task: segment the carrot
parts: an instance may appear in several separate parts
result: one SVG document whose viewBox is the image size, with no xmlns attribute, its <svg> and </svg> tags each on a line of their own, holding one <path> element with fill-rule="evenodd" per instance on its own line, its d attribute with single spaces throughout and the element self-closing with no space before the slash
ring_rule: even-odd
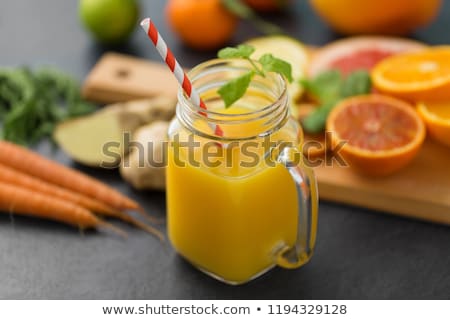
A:
<svg viewBox="0 0 450 320">
<path fill-rule="evenodd" d="M 80 194 L 49 183 L 11 168 L 4 165 L 0 164 L 0 182 L 2 182 L 22 187 L 42 193 L 50 196 L 54 196 L 61 199 L 66 200 L 90 210 L 98 213 L 104 216 L 114 217 L 120 219 L 146 231 L 162 239 L 163 237 L 161 233 L 152 227 L 147 225 L 128 215 L 115 209 L 109 207 L 103 203 Z"/>
<path fill-rule="evenodd" d="M 36 153 L 17 145 L 4 141 L 0 141 L 0 163 L 20 171 L 39 178 L 46 181 L 77 192 L 96 199 L 112 207 L 121 210 L 129 209 L 136 210 L 145 215 L 144 210 L 134 201 L 111 188 L 105 184 L 82 173 L 45 158 Z"/>
<path fill-rule="evenodd" d="M 2 182 L 0 182 L 0 211 L 13 213 L 48 219 L 64 223 L 78 227 L 82 229 L 104 227 L 126 238 L 127 234 L 120 229 L 98 218 L 88 210 L 71 202 L 51 197 L 44 194 L 29 190 L 25 188 L 16 186 Z"/>
</svg>

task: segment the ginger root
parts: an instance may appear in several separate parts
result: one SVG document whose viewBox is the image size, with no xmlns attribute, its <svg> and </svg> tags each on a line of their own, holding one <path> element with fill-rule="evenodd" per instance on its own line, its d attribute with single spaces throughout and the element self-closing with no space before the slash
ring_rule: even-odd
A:
<svg viewBox="0 0 450 320">
<path fill-rule="evenodd" d="M 165 190 L 165 168 L 167 145 L 167 133 L 170 122 L 162 121 L 156 121 L 137 130 L 134 135 L 129 155 L 122 160 L 120 168 L 120 173 L 123 179 L 130 183 L 133 187 L 140 190 L 145 189 Z"/>
<path fill-rule="evenodd" d="M 140 127 L 158 120 L 169 121 L 175 116 L 176 99 L 164 96 L 160 96 L 150 99 L 135 100 L 124 103 L 113 104 L 103 109 L 103 112 L 110 112 L 117 113 L 118 117 L 119 123 L 123 131 L 128 132 L 133 132 Z"/>
</svg>

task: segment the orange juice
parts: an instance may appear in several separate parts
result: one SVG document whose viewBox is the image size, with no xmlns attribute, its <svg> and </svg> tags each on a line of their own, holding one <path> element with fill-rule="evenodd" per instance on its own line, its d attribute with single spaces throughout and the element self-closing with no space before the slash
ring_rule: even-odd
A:
<svg viewBox="0 0 450 320">
<path fill-rule="evenodd" d="M 256 167 L 244 168 L 238 165 L 244 159 L 238 146 L 228 156 L 224 155 L 222 165 L 215 168 L 209 168 L 205 166 L 195 167 L 187 161 L 185 167 L 178 166 L 174 161 L 174 150 L 169 147 L 167 172 L 168 186 L 168 229 L 170 240 L 178 252 L 200 268 L 232 282 L 242 282 L 249 279 L 274 265 L 274 251 L 285 246 L 292 246 L 296 240 L 298 208 L 295 183 L 284 166 L 280 164 L 270 167 L 261 161 Z M 241 133 L 254 130 L 257 123 L 252 123 L 240 128 Z M 246 113 L 243 109 L 234 106 L 223 113 Z M 232 129 L 227 130 L 225 125 L 224 135 L 233 135 Z M 232 163 L 228 167 L 225 162 L 227 158 Z M 180 158 L 186 158 L 181 149 Z M 261 150 L 253 150 L 262 156 Z M 198 149 L 197 156 L 202 151 Z M 201 157 L 195 157 L 199 162 Z"/>
</svg>

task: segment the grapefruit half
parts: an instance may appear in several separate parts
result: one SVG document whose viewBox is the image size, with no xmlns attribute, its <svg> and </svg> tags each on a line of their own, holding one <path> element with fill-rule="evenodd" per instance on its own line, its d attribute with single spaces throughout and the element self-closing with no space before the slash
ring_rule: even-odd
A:
<svg viewBox="0 0 450 320">
<path fill-rule="evenodd" d="M 339 70 L 345 75 L 353 71 L 362 69 L 370 71 L 377 63 L 386 58 L 398 53 L 419 51 L 427 48 L 426 44 L 416 41 L 393 37 L 367 36 L 362 36 L 358 37 L 353 37 L 335 41 L 317 50 L 313 56 L 308 69 L 308 76 L 313 77 L 326 70 L 335 69 Z"/>
</svg>

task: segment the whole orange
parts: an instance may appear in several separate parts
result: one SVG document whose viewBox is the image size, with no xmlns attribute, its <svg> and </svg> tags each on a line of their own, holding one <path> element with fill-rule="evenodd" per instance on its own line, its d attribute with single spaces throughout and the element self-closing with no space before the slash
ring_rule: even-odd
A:
<svg viewBox="0 0 450 320">
<path fill-rule="evenodd" d="M 440 7 L 442 0 L 380 0 L 372 1 L 350 0 L 310 0 L 310 3 L 317 13 L 337 31 L 344 34 L 381 34 L 404 35 L 423 25 L 429 23 L 436 15 Z"/>
<path fill-rule="evenodd" d="M 209 50 L 216 49 L 224 45 L 232 36 L 237 26 L 237 18 L 224 7 L 220 0 L 168 0 L 166 7 L 166 16 L 169 23 L 173 30 L 185 44 L 195 49 L 202 50 Z"/>
</svg>

